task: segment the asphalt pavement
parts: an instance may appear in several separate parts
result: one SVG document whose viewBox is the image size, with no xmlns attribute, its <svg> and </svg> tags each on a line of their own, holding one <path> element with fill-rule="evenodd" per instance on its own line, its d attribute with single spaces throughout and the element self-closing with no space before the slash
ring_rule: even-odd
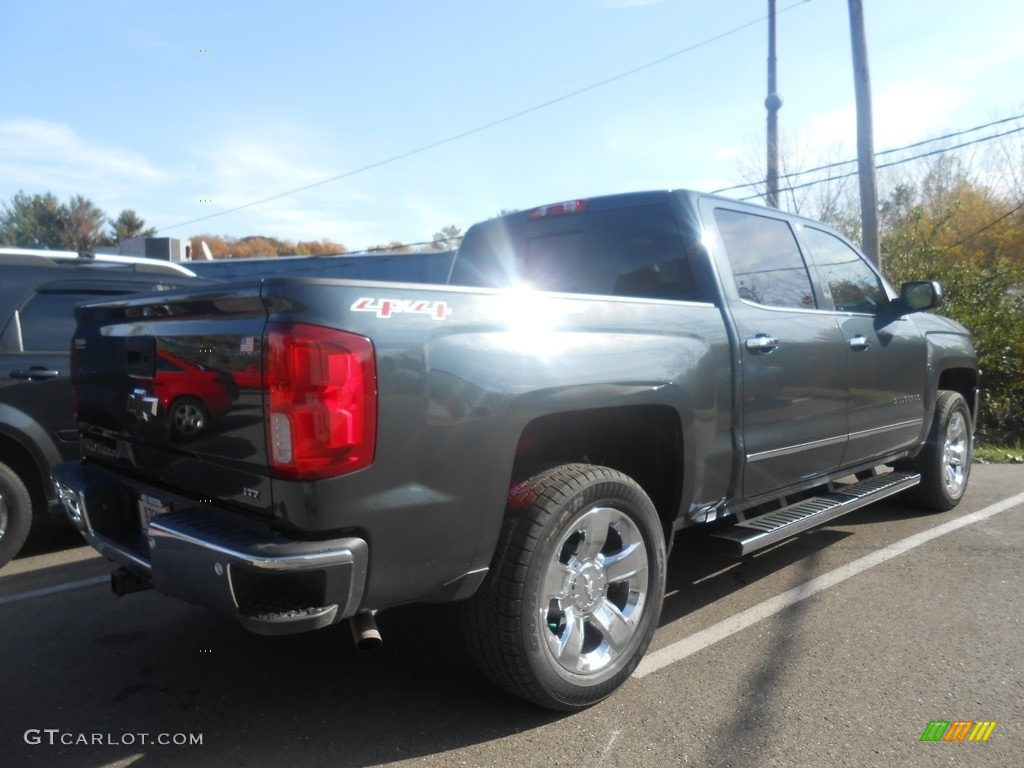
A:
<svg viewBox="0 0 1024 768">
<path fill-rule="evenodd" d="M 0 766 L 25 766 L 510 766 L 1011 766 L 1024 765 L 1024 467 L 975 465 L 968 494 L 957 510 L 922 516 L 891 498 L 741 561 L 714 552 L 700 533 L 682 538 L 671 558 L 661 624 L 644 664 L 617 694 L 593 708 L 569 715 L 538 710 L 493 688 L 475 671 L 461 642 L 457 607 L 418 606 L 387 611 L 378 618 L 385 645 L 372 655 L 356 652 L 346 626 L 281 639 L 256 636 L 214 613 L 148 592 L 116 599 L 107 588 L 108 564 L 67 533 L 36 543 L 0 572 Z M 995 723 L 986 741 L 921 741 L 930 723 Z"/>
</svg>

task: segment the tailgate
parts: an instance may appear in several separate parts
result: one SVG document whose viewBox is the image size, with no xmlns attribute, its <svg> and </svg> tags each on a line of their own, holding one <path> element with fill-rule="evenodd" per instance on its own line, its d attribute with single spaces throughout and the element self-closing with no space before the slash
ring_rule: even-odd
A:
<svg viewBox="0 0 1024 768">
<path fill-rule="evenodd" d="M 154 486 L 173 488 L 206 498 L 232 502 L 256 512 L 271 513 L 262 381 L 263 336 L 269 314 L 257 282 L 243 285 L 138 296 L 114 302 L 84 305 L 77 310 L 78 327 L 72 343 L 72 369 L 84 457 L 133 473 Z"/>
</svg>

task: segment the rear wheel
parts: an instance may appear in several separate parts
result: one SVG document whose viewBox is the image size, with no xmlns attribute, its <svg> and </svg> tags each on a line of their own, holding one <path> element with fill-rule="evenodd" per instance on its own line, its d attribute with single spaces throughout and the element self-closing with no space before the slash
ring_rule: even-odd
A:
<svg viewBox="0 0 1024 768">
<path fill-rule="evenodd" d="M 528 700 L 553 709 L 570 710 L 589 706 L 606 697 L 627 679 L 642 658 L 655 631 L 664 593 L 665 543 L 656 510 L 644 491 L 627 476 L 608 468 L 577 464 L 554 468 L 514 487 L 510 493 L 506 525 L 497 555 L 485 583 L 465 607 L 464 623 L 470 650 L 483 672 L 500 686 Z"/>
<path fill-rule="evenodd" d="M 904 493 L 904 499 L 916 506 L 933 511 L 946 511 L 958 505 L 966 490 L 970 474 L 973 446 L 970 409 L 962 395 L 953 391 L 940 391 L 936 403 L 932 425 L 927 442 L 916 458 L 897 467 L 920 473 L 921 479 L 920 484 Z"/>
<path fill-rule="evenodd" d="M 32 504 L 28 490 L 18 475 L 7 464 L 0 463 L 0 568 L 16 556 L 28 535 L 32 519 Z"/>
</svg>

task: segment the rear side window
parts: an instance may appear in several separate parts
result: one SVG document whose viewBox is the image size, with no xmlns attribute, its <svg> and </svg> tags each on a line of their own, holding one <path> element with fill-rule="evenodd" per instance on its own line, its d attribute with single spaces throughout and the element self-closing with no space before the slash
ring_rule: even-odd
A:
<svg viewBox="0 0 1024 768">
<path fill-rule="evenodd" d="M 162 284 L 135 283 L 104 281 L 102 285 L 75 287 L 71 285 L 71 281 L 62 281 L 58 284 L 52 283 L 38 291 L 17 311 L 21 333 L 21 348 L 27 352 L 68 352 L 76 324 L 74 313 L 76 305 L 82 302 L 99 300 L 108 297 L 122 296 L 131 293 L 162 288 Z M 87 281 L 96 284 L 100 281 Z"/>
<path fill-rule="evenodd" d="M 451 279 L 452 284 L 479 287 L 504 287 L 520 284 L 547 291 L 682 300 L 697 299 L 689 262 L 672 212 L 668 204 L 639 206 L 595 212 L 573 213 L 537 219 L 499 219 L 473 227 L 463 240 Z"/>
<path fill-rule="evenodd" d="M 738 294 L 742 299 L 770 307 L 812 309 L 817 305 L 807 269 L 792 231 L 786 221 L 753 214 L 718 208 L 713 213 L 731 265 Z"/>
<path fill-rule="evenodd" d="M 19 311 L 19 315 L 22 337 L 22 346 L 25 351 L 68 351 L 75 328 L 74 308 L 77 303 L 98 298 L 104 295 L 114 295 L 115 291 L 107 294 L 94 292 L 60 291 L 42 291 L 34 295 Z"/>
<path fill-rule="evenodd" d="M 881 281 L 878 276 L 855 250 L 834 235 L 806 226 L 804 233 L 811 259 L 823 280 L 828 284 L 836 309 L 840 311 L 875 314 L 879 306 L 887 303 L 888 299 Z"/>
</svg>

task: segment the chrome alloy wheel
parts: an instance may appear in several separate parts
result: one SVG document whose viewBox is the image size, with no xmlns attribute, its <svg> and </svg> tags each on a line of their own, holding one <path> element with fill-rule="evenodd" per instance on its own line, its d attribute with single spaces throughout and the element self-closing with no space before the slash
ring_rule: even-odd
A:
<svg viewBox="0 0 1024 768">
<path fill-rule="evenodd" d="M 952 498 L 957 498 L 963 493 L 967 480 L 968 467 L 969 443 L 970 438 L 963 414 L 959 411 L 953 411 L 948 422 L 944 438 L 942 466 L 944 481 L 949 494 Z"/>
<path fill-rule="evenodd" d="M 645 607 L 648 589 L 648 555 L 640 530 L 629 516 L 613 507 L 595 506 L 583 512 L 565 530 L 544 575 L 543 599 L 539 601 L 540 621 L 538 625 L 545 645 L 557 664 L 570 673 L 590 674 L 601 670 L 614 662 L 625 651 L 636 631 Z"/>
</svg>

